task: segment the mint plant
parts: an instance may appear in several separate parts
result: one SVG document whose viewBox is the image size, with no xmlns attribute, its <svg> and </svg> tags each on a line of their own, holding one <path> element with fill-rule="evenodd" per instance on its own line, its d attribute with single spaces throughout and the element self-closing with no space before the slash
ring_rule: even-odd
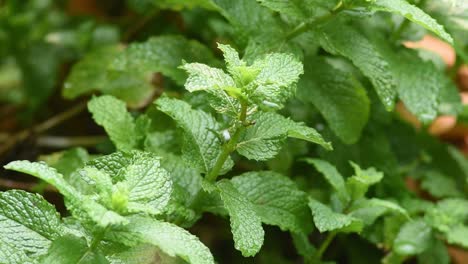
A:
<svg viewBox="0 0 468 264">
<path fill-rule="evenodd" d="M 457 58 L 455 68 L 466 62 L 466 29 L 460 19 L 467 18 L 450 9 L 450 1 L 363 0 L 259 1 L 198 0 L 194 1 L 126 1 L 127 7 L 143 19 L 125 30 L 125 26 L 115 24 L 112 30 L 123 30 L 122 44 L 115 39 L 77 47 L 79 59 L 65 75 L 48 81 L 63 79 L 62 96 L 67 100 L 85 98 L 90 117 L 106 134 L 105 142 L 43 154 L 36 161 L 18 160 L 4 165 L 5 169 L 33 176 L 62 196 L 66 209 L 60 211 L 40 194 L 19 190 L 0 191 L 0 263 L 201 263 L 380 263 L 451 263 L 447 247 L 468 248 L 468 163 L 461 151 L 427 134 L 427 127 L 440 115 L 458 115 L 463 122 L 464 112 L 459 95 L 450 75 L 434 54 L 408 48 L 403 43 L 431 34 L 454 46 Z M 8 1 L 6 11 L 0 12 L 0 40 L 8 32 L 16 32 L 24 23 L 15 23 L 27 9 Z M 17 52 L 2 61 L 2 70 L 21 70 L 26 85 L 29 76 Z M 422 126 L 417 130 L 403 120 L 394 106 L 400 101 Z M 37 8 L 28 19 L 41 18 L 41 9 L 32 1 L 25 1 Z M 48 98 L 52 88 L 49 84 L 34 106 Z M 31 132 L 41 134 L 50 126 L 47 122 Z M 184 23 L 164 20 L 175 15 Z M 407 188 L 408 182 L 417 182 L 416 190 Z M 0 53 L 15 47 L 0 48 Z"/>
</svg>

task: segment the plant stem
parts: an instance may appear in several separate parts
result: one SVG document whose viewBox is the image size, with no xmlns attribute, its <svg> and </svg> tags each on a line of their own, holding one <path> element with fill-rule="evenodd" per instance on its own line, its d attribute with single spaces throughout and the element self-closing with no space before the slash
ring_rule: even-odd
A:
<svg viewBox="0 0 468 264">
<path fill-rule="evenodd" d="M 234 150 L 243 130 L 245 129 L 245 123 L 247 115 L 247 104 L 245 101 L 241 101 L 241 112 L 239 116 L 239 122 L 233 136 L 230 139 L 223 147 L 222 151 L 217 160 L 212 170 L 207 174 L 206 179 L 211 182 L 214 182 L 217 178 L 224 164 L 229 156 Z"/>
<path fill-rule="evenodd" d="M 345 9 L 342 1 L 340 1 L 331 11 L 331 12 L 317 18 L 311 21 L 307 22 L 303 22 L 300 24 L 294 29 L 286 36 L 286 40 L 290 40 L 294 38 L 307 31 L 313 27 L 323 23 L 334 17 L 337 14 Z"/>
<path fill-rule="evenodd" d="M 317 251 L 316 255 L 317 259 L 321 259 L 324 253 L 336 235 L 336 233 L 334 232 L 329 232 L 325 240 L 322 243 Z"/>
</svg>

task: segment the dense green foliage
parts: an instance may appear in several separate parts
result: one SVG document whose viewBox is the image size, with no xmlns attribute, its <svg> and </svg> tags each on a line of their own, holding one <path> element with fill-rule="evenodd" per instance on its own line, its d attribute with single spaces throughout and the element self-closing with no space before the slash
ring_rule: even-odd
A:
<svg viewBox="0 0 468 264">
<path fill-rule="evenodd" d="M 468 162 L 459 151 L 428 135 L 426 126 L 417 131 L 403 121 L 394 110 L 399 99 L 425 126 L 442 114 L 460 114 L 462 106 L 455 86 L 434 55 L 406 48 L 402 43 L 432 33 L 456 48 L 458 64 L 468 61 L 467 28 L 468 9 L 463 1 L 449 0 L 195 0 L 127 0 L 128 7 L 146 19 L 166 13 L 184 21 L 183 29 L 170 24 L 137 34 L 141 40 L 120 39 L 121 25 L 68 16 L 58 3 L 37 0 L 13 1 L 0 2 L 0 100 L 25 105 L 29 114 L 41 108 L 58 84 L 65 99 L 90 96 L 87 105 L 94 121 L 106 131 L 113 150 L 106 153 L 89 153 L 83 148 L 68 149 L 42 158 L 47 162 L 13 161 L 4 168 L 34 176 L 51 185 L 63 196 L 67 210 L 61 214 L 40 195 L 18 190 L 0 192 L 0 263 L 12 264 L 29 263 L 176 263 L 183 261 L 196 264 L 225 263 L 325 263 L 402 263 L 410 258 L 422 263 L 450 263 L 446 244 L 468 248 Z M 186 230 L 203 222 L 208 213 L 229 221 L 233 248 L 241 254 L 219 252 Z M 427 201 L 405 187 L 407 176 L 421 182 L 421 188 L 434 198 Z M 61 85 L 58 75 L 60 64 L 76 61 Z M 286 256 L 279 249 L 289 242 L 297 251 Z M 211 236 L 226 237 L 223 227 L 211 227 Z M 165 80 L 155 84 L 154 76 Z M 289 241 L 279 238 L 287 232 Z"/>
</svg>

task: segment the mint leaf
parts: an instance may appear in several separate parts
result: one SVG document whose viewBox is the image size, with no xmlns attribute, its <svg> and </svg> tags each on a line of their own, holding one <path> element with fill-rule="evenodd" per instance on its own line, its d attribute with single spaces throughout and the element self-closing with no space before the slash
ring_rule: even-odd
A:
<svg viewBox="0 0 468 264">
<path fill-rule="evenodd" d="M 172 192 L 172 183 L 166 170 L 160 167 L 160 159 L 150 155 L 141 154 L 126 168 L 125 179 L 123 183 L 128 191 L 128 207 L 131 211 L 133 207 L 144 207 L 146 212 L 153 214 L 157 214 L 161 213 L 168 203 Z"/>
<path fill-rule="evenodd" d="M 332 209 L 321 203 L 315 200 L 310 198 L 308 204 L 312 212 L 315 225 L 320 232 L 332 231 L 339 232 L 343 232 L 347 233 L 350 232 L 361 232 L 363 225 L 362 221 L 354 217 L 343 214 L 337 213 L 332 211 Z"/>
<path fill-rule="evenodd" d="M 79 201 L 73 201 L 68 204 L 68 207 L 72 213 L 74 217 L 82 220 L 80 221 L 85 221 L 90 219 L 100 227 L 105 228 L 109 226 L 117 226 L 124 225 L 128 224 L 128 220 L 118 213 L 108 209 L 104 206 L 95 201 L 94 199 L 88 196 L 83 196 L 85 197 L 81 197 Z"/>
<path fill-rule="evenodd" d="M 231 180 L 237 190 L 253 204 L 256 212 L 263 223 L 278 226 L 283 230 L 287 230 L 293 232 L 307 232 L 311 230 L 311 225 L 312 221 L 309 209 L 307 205 L 307 198 L 305 193 L 299 190 L 294 182 L 288 178 L 278 173 L 267 171 L 261 171 L 259 172 L 248 172 L 232 178 Z"/>
<path fill-rule="evenodd" d="M 452 38 L 437 21 L 425 13 L 420 9 L 404 0 L 376 0 L 372 1 L 370 5 L 371 9 L 376 10 L 395 13 L 399 14 L 431 31 L 439 36 L 443 39 L 451 44 L 454 42 Z"/>
<path fill-rule="evenodd" d="M 370 102 L 365 90 L 360 82 L 350 74 L 335 68 L 323 58 L 319 57 L 313 57 L 306 60 L 305 69 L 305 73 L 298 85 L 298 98 L 306 102 L 312 103 L 323 116 L 335 134 L 344 142 L 348 144 L 355 143 L 359 138 L 364 127 L 368 120 L 370 108 Z"/>
<path fill-rule="evenodd" d="M 235 244 L 235 248 L 242 252 L 243 257 L 253 256 L 259 251 L 263 243 L 264 237 L 264 231 L 261 223 L 261 219 L 256 213 L 254 205 L 236 189 L 235 185 L 230 180 L 222 180 L 217 182 L 217 186 L 222 200 L 230 216 L 231 232 L 232 232 Z"/>
<path fill-rule="evenodd" d="M 63 231 L 63 227 L 58 214 L 55 208 L 39 195 L 17 190 L 12 190 L 4 192 L 0 192 L 0 228 L 1 232 L 0 241 L 0 252 L 4 252 L 13 251 L 12 254 L 17 256 L 17 258 L 12 256 L 1 259 L 4 260 L 9 258 L 13 259 L 9 263 L 17 262 L 20 259 L 24 259 L 24 252 L 32 257 L 37 257 L 45 253 L 53 240 L 57 238 Z"/>
<path fill-rule="evenodd" d="M 418 261 L 419 263 L 436 264 L 449 264 L 450 262 L 450 257 L 448 253 L 446 245 L 440 239 L 433 237 L 429 246 L 425 251 L 418 255 Z"/>
<path fill-rule="evenodd" d="M 388 111 L 392 110 L 395 104 L 394 100 L 396 96 L 395 83 L 388 64 L 370 41 L 353 27 L 338 23 L 329 23 L 317 31 L 320 44 L 327 51 L 331 53 L 343 56 L 351 60 L 371 82 L 381 101 Z"/>
<path fill-rule="evenodd" d="M 88 106 L 89 111 L 91 112 L 96 123 L 103 126 L 112 141 L 116 146 L 120 150 L 128 151 L 137 146 L 137 135 L 135 123 L 133 117 L 127 111 L 125 103 L 111 96 L 104 95 L 106 96 L 96 97 L 89 101 Z"/>
<path fill-rule="evenodd" d="M 196 168 L 205 173 L 210 172 L 222 151 L 221 149 L 222 143 L 214 131 L 221 131 L 220 127 L 216 120 L 211 115 L 199 110 L 192 109 L 190 105 L 183 101 L 166 97 L 162 97 L 155 102 L 159 110 L 170 116 L 176 121 L 177 125 L 184 130 L 184 139 L 183 152 L 185 160 Z M 229 157 L 221 172 L 225 172 L 233 166 L 233 162 Z"/>
<path fill-rule="evenodd" d="M 31 175 L 43 180 L 58 189 L 60 193 L 66 197 L 71 200 L 75 199 L 79 195 L 76 191 L 69 183 L 65 181 L 62 175 L 56 171 L 56 169 L 50 167 L 46 164 L 42 162 L 32 162 L 24 160 L 22 161 L 15 161 L 5 165 L 5 169 L 13 170 Z"/>
<path fill-rule="evenodd" d="M 349 209 L 350 213 L 348 214 L 363 221 L 365 225 L 370 225 L 374 223 L 376 219 L 385 214 L 391 213 L 395 213 L 403 216 L 409 219 L 409 216 L 405 209 L 396 204 L 392 202 L 375 198 L 370 199 L 362 199 L 355 201 Z"/>
<path fill-rule="evenodd" d="M 451 244 L 454 244 L 459 245 L 465 248 L 468 248 L 468 226 L 459 225 L 457 226 L 456 226 L 451 229 L 446 234 L 447 242 Z"/>
<path fill-rule="evenodd" d="M 123 180 L 126 168 L 131 163 L 132 155 L 121 152 L 114 152 L 114 153 L 96 158 L 89 161 L 86 165 L 92 166 L 106 173 L 112 177 L 113 183 Z"/>
<path fill-rule="evenodd" d="M 426 224 L 424 220 L 421 219 L 413 221 L 410 221 L 403 225 L 394 241 L 393 249 L 397 254 L 405 256 L 406 255 L 416 255 L 421 253 L 427 248 L 428 248 L 431 241 L 431 227 Z"/>
<path fill-rule="evenodd" d="M 190 62 L 202 62 L 211 63 L 216 61 L 208 48 L 196 41 L 187 39 L 181 36 L 160 36 L 153 37 L 142 43 L 133 43 L 113 60 L 109 68 L 116 71 L 130 72 L 134 73 L 143 72 L 159 72 L 175 81 L 177 84 L 181 85 L 185 82 L 186 75 L 182 70 L 178 68 L 182 63 L 183 60 Z"/>
<path fill-rule="evenodd" d="M 319 144 L 329 150 L 331 147 L 330 143 L 326 142 L 316 130 L 308 127 L 301 123 L 297 123 L 279 114 L 272 112 L 258 112 L 250 118 L 255 124 L 247 128 L 242 134 L 236 149 L 238 153 L 250 159 L 261 160 L 267 160 L 275 156 L 280 150 L 282 146 L 282 142 L 288 137 L 298 138 Z"/>
<path fill-rule="evenodd" d="M 46 264 L 50 263 L 73 264 L 105 264 L 109 262 L 103 255 L 92 251 L 88 246 L 86 241 L 84 238 L 80 238 L 70 234 L 58 238 L 54 241 L 50 247 L 46 256 L 41 259 L 41 263 Z"/>
<path fill-rule="evenodd" d="M 214 264 L 213 256 L 211 254 L 209 250 L 204 244 L 200 242 L 198 238 L 187 231 L 173 224 L 147 218 L 139 217 L 130 217 L 130 224 L 120 231 L 115 232 L 115 236 L 111 239 L 117 239 L 118 242 L 123 237 L 134 236 L 134 238 L 142 243 L 154 245 L 170 256 L 178 256 L 189 263 L 198 264 Z"/>
<path fill-rule="evenodd" d="M 180 68 L 184 69 L 189 75 L 185 84 L 185 88 L 190 92 L 200 91 L 204 90 L 216 98 L 210 101 L 211 105 L 219 112 L 223 113 L 227 113 L 233 116 L 236 116 L 240 110 L 240 106 L 239 102 L 230 96 L 226 91 L 227 90 L 235 88 L 234 80 L 221 69 L 213 68 L 201 63 L 192 63 L 181 66 Z"/>
<path fill-rule="evenodd" d="M 345 182 L 343 176 L 339 173 L 335 167 L 326 161 L 317 159 L 312 159 L 308 158 L 303 160 L 314 166 L 325 178 L 333 188 L 336 192 L 341 201 L 345 204 L 350 200 L 349 194 L 346 188 Z"/>
<path fill-rule="evenodd" d="M 9 264 L 28 264 L 35 263 L 26 253 L 26 252 L 20 249 L 16 246 L 13 244 L 6 243 L 4 242 L 0 239 L 0 258 L 2 261 L 2 263 Z"/>
<path fill-rule="evenodd" d="M 261 70 L 251 84 L 246 87 L 247 91 L 249 94 L 248 98 L 254 101 L 261 106 L 268 108 L 278 109 L 282 108 L 284 103 L 295 94 L 296 84 L 301 74 L 303 74 L 303 66 L 301 62 L 291 54 L 279 53 L 273 53 L 271 54 L 267 54 L 263 59 L 257 60 L 253 63 L 252 67 L 256 68 Z"/>
<path fill-rule="evenodd" d="M 370 186 L 377 183 L 381 181 L 383 177 L 383 173 L 377 171 L 372 167 L 365 170 L 362 170 L 356 163 L 350 162 L 355 171 L 355 175 L 347 179 L 346 183 L 346 187 L 351 196 L 351 200 L 356 200 L 362 198 L 365 194 Z"/>
<path fill-rule="evenodd" d="M 437 198 L 460 197 L 464 196 L 457 187 L 456 180 L 446 175 L 436 171 L 428 171 L 424 176 L 421 182 L 421 188 L 427 191 L 433 196 Z"/>
</svg>

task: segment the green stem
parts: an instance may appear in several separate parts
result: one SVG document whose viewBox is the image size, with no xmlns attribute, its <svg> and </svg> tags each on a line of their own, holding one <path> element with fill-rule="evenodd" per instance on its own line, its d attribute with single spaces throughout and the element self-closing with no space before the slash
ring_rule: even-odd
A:
<svg viewBox="0 0 468 264">
<path fill-rule="evenodd" d="M 244 100 L 241 103 L 241 112 L 239 118 L 239 122 L 233 136 L 230 139 L 223 147 L 222 151 L 215 164 L 212 170 L 207 174 L 206 179 L 211 182 L 215 181 L 219 175 L 223 166 L 227 159 L 234 150 L 240 137 L 242 132 L 245 128 L 245 123 L 247 115 L 247 104 Z"/>
<path fill-rule="evenodd" d="M 286 36 L 286 40 L 290 40 L 296 37 L 312 28 L 329 20 L 335 16 L 337 14 L 345 9 L 342 1 L 340 1 L 331 11 L 331 12 L 317 18 L 311 21 L 307 22 L 303 22 L 300 24 L 294 29 Z"/>
<path fill-rule="evenodd" d="M 320 246 L 318 250 L 317 251 L 316 255 L 317 259 L 321 259 L 324 253 L 336 235 L 336 234 L 337 233 L 333 232 L 328 233 L 328 234 L 326 238 Z"/>
</svg>

